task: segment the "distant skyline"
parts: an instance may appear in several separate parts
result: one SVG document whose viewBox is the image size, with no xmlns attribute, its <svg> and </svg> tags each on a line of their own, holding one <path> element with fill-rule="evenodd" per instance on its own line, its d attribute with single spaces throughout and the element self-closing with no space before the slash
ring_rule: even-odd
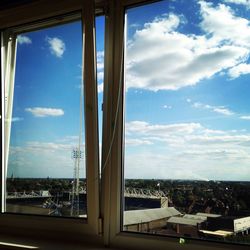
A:
<svg viewBox="0 0 250 250">
<path fill-rule="evenodd" d="M 169 0 L 134 8 L 127 9 L 127 33 L 125 69 L 126 73 L 125 124 L 125 178 L 221 180 L 250 181 L 250 111 L 249 98 L 250 88 L 249 84 L 250 64 L 250 7 L 248 1 L 228 0 L 205 1 L 191 0 Z M 82 61 L 81 54 L 81 22 L 76 22 L 51 28 L 23 34 L 18 37 L 17 58 L 11 144 L 8 172 L 8 176 L 30 177 L 73 178 L 73 162 L 71 158 L 71 148 L 77 144 L 79 129 L 79 105 Z M 101 134 L 104 56 L 104 17 L 97 17 L 97 37 L 98 101 L 100 123 L 99 130 Z M 82 177 L 85 177 L 85 170 L 82 170 Z"/>
</svg>

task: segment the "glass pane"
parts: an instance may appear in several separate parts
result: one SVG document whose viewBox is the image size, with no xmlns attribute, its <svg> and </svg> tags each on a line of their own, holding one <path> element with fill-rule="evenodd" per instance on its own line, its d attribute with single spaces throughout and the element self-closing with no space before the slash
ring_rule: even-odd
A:
<svg viewBox="0 0 250 250">
<path fill-rule="evenodd" d="M 103 98 L 103 91 L 104 71 L 104 41 L 105 21 L 105 17 L 103 16 L 100 16 L 96 17 L 96 53 L 97 73 L 97 81 L 98 101 L 98 114 L 99 130 L 100 150 L 99 149 L 100 156 L 100 160 L 101 158 L 101 148 L 102 132 L 103 116 L 102 112 Z"/>
<path fill-rule="evenodd" d="M 17 50 L 13 105 L 10 145 L 7 170 L 6 212 L 71 217 L 86 217 L 86 180 L 85 157 L 84 107 L 83 92 L 82 69 L 82 32 L 81 21 L 69 23 L 18 35 L 17 40 Z"/>
<path fill-rule="evenodd" d="M 250 87 L 249 83 L 250 75 L 250 36 L 249 3 L 245 1 L 218 0 L 214 1 L 181 1 L 170 0 L 128 9 L 126 15 L 125 106 L 124 197 L 123 230 L 182 237 L 250 244 L 250 214 L 250 117 L 249 99 Z"/>
</svg>

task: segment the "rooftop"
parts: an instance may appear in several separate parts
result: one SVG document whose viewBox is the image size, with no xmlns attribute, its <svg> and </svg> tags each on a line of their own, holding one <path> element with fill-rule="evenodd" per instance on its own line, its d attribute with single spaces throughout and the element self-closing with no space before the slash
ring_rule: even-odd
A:
<svg viewBox="0 0 250 250">
<path fill-rule="evenodd" d="M 168 218 L 174 216 L 181 215 L 181 213 L 173 207 L 168 207 L 166 208 L 147 209 L 145 210 L 135 210 L 125 211 L 124 214 L 124 226 L 137 224 L 144 223 L 161 219 Z"/>
</svg>

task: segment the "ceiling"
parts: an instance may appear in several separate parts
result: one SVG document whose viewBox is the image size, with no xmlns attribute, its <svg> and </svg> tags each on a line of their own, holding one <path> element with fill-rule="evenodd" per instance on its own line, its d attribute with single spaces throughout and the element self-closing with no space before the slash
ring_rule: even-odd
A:
<svg viewBox="0 0 250 250">
<path fill-rule="evenodd" d="M 2 10 L 14 7 L 28 3 L 33 2 L 38 0 L 0 0 L 0 10 Z"/>
</svg>

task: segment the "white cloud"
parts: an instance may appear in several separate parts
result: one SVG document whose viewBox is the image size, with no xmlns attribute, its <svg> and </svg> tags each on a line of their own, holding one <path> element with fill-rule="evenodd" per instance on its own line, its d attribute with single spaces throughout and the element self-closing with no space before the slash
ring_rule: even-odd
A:
<svg viewBox="0 0 250 250">
<path fill-rule="evenodd" d="M 17 177 L 35 177 L 44 178 L 48 176 L 52 177 L 61 178 L 72 178 L 74 173 L 74 161 L 71 156 L 72 149 L 78 144 L 76 139 L 66 137 L 61 139 L 62 143 L 52 142 L 28 141 L 25 145 L 19 146 L 10 146 L 10 154 L 8 168 L 8 175 L 13 173 Z M 80 163 L 80 174 L 81 178 L 85 177 L 85 163 L 84 158 Z M 81 150 L 85 152 L 83 144 Z"/>
<path fill-rule="evenodd" d="M 104 57 L 104 51 L 97 51 L 97 61 L 101 59 L 102 61 Z"/>
<path fill-rule="evenodd" d="M 12 122 L 16 122 L 21 121 L 24 119 L 21 117 L 13 117 L 12 120 Z"/>
<path fill-rule="evenodd" d="M 205 148 L 209 150 L 208 143 L 210 146 L 219 145 L 224 146 L 219 150 L 225 150 L 226 143 L 230 150 L 232 146 L 236 146 L 245 147 L 249 150 L 248 148 L 250 143 L 250 135 L 245 132 L 239 131 L 230 131 L 216 130 L 208 129 L 198 123 L 167 124 L 163 125 L 157 124 L 150 124 L 146 122 L 140 121 L 133 121 L 126 124 L 126 134 L 127 138 L 133 138 L 154 141 L 159 141 L 168 143 L 175 141 L 177 144 L 168 144 L 172 146 L 181 148 L 185 150 L 191 150 L 194 145 L 196 150 L 202 150 L 201 145 Z"/>
<path fill-rule="evenodd" d="M 55 55 L 57 57 L 61 58 L 63 55 L 66 49 L 65 43 L 60 39 L 56 37 L 52 38 L 47 38 L 47 42 L 49 43 L 50 47 L 49 46 L 51 54 Z"/>
<path fill-rule="evenodd" d="M 103 92 L 103 88 L 104 72 L 104 51 L 97 51 L 97 73 L 98 89 L 98 93 L 99 93 Z"/>
<path fill-rule="evenodd" d="M 150 125 L 149 123 L 142 121 L 132 121 L 127 123 L 126 124 L 126 132 L 128 133 L 132 133 L 149 134 L 153 136 L 164 135 L 169 135 L 173 133 L 178 133 L 178 134 L 182 133 L 189 134 L 193 132 L 195 130 L 201 129 L 203 127 L 198 123 L 181 123 L 177 124 L 155 125 Z"/>
<path fill-rule="evenodd" d="M 172 109 L 172 106 L 168 105 L 163 105 L 163 108 L 166 109 Z"/>
<path fill-rule="evenodd" d="M 210 110 L 214 112 L 228 116 L 233 115 L 234 113 L 234 112 L 230 110 L 223 106 L 212 106 L 210 105 L 197 102 L 196 102 L 191 105 L 195 108 L 205 109 Z"/>
<path fill-rule="evenodd" d="M 6 122 L 11 122 L 9 121 L 14 122 L 18 122 L 24 120 L 22 117 L 13 117 L 10 119 L 5 119 Z"/>
<path fill-rule="evenodd" d="M 240 63 L 245 63 L 250 53 L 250 28 L 248 20 L 240 17 L 236 17 L 232 10 L 228 7 L 222 4 L 214 8 L 211 3 L 200 1 L 200 9 L 201 21 L 200 26 L 205 35 L 183 34 L 177 31 L 181 22 L 181 18 L 173 13 L 157 18 L 150 23 L 146 23 L 141 30 L 137 30 L 131 39 L 128 43 L 126 61 L 126 88 L 132 88 L 130 87 L 145 89 L 153 91 L 164 90 L 177 90 L 184 87 L 196 85 L 199 81 L 213 77 L 216 73 L 221 73 L 230 68 L 234 67 Z"/>
<path fill-rule="evenodd" d="M 224 2 L 228 3 L 239 4 L 244 5 L 248 8 L 250 8 L 250 0 L 224 0 Z"/>
<path fill-rule="evenodd" d="M 250 135 L 247 131 L 231 130 L 213 130 L 196 123 L 174 124 L 150 124 L 144 121 L 132 121 L 126 124 L 126 140 L 143 141 L 151 142 L 148 144 L 126 144 L 125 167 L 125 174 L 126 178 L 150 178 L 165 178 L 174 179 L 178 178 L 187 179 L 207 179 L 236 180 L 246 180 L 250 178 L 249 166 L 250 156 Z M 128 150 L 133 146 L 133 151 Z"/>
<path fill-rule="evenodd" d="M 101 84 L 98 84 L 98 90 L 97 88 L 98 92 L 98 93 L 102 93 L 103 91 L 103 83 L 99 83 Z"/>
<path fill-rule="evenodd" d="M 249 74 L 250 74 L 250 64 L 249 64 L 244 63 L 240 64 L 234 67 L 229 69 L 228 73 L 231 78 L 233 79 L 239 77 L 240 75 Z"/>
<path fill-rule="evenodd" d="M 17 38 L 17 42 L 20 44 L 31 44 L 32 42 L 32 41 L 28 36 L 22 35 L 18 35 Z"/>
<path fill-rule="evenodd" d="M 224 107 L 213 107 L 213 111 L 221 114 L 229 116 L 235 114 L 233 112 L 228 109 Z"/>
<path fill-rule="evenodd" d="M 145 145 L 149 145 L 153 144 L 150 140 L 136 139 L 126 139 L 125 141 L 126 145 L 133 146 Z"/>
<path fill-rule="evenodd" d="M 203 30 L 209 35 L 212 35 L 211 40 L 217 45 L 223 42 L 227 42 L 229 44 L 233 44 L 237 46 L 242 47 L 250 48 L 250 22 L 246 18 L 238 17 L 230 7 L 220 3 L 217 7 L 213 7 L 212 3 L 207 2 L 203 1 L 200 1 L 201 10 L 201 14 L 203 19 L 200 25 Z"/>
<path fill-rule="evenodd" d="M 99 81 L 103 81 L 104 77 L 104 73 L 105 72 L 101 71 L 97 73 L 97 80 Z"/>
<path fill-rule="evenodd" d="M 56 116 L 60 116 L 64 115 L 64 111 L 61 109 L 49 108 L 35 107 L 33 108 L 26 108 L 25 111 L 32 113 L 33 116 L 37 117 L 41 117 Z"/>
<path fill-rule="evenodd" d="M 99 71 L 104 69 L 104 51 L 97 51 L 97 70 Z"/>
<path fill-rule="evenodd" d="M 250 120 L 250 116 L 241 116 L 240 119 L 246 120 Z"/>
</svg>

